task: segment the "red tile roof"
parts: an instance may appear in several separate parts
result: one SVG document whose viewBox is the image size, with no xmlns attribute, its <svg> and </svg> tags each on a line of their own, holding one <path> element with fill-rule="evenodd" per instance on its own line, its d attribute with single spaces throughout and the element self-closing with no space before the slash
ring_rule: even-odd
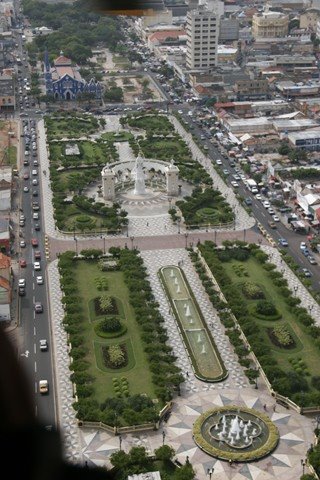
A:
<svg viewBox="0 0 320 480">
<path fill-rule="evenodd" d="M 11 264 L 11 258 L 2 253 L 0 253 L 0 269 L 5 269 L 10 268 Z"/>
<path fill-rule="evenodd" d="M 186 35 L 186 31 L 182 30 L 166 30 L 164 31 L 160 31 L 152 33 L 149 37 L 149 39 L 151 42 L 155 40 L 162 41 L 160 40 L 165 40 L 169 38 L 177 38 L 181 36 L 185 36 Z"/>
</svg>

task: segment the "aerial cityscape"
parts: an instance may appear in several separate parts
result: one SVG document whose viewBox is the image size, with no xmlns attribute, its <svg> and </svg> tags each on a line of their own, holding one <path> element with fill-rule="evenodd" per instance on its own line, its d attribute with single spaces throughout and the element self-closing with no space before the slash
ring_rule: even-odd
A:
<svg viewBox="0 0 320 480">
<path fill-rule="evenodd" d="M 36 455 L 41 478 L 50 478 L 54 471 L 53 444 L 61 442 L 61 453 L 66 470 L 60 477 L 126 480 L 320 480 L 320 8 L 320 0 L 171 0 L 121 2 L 12 0 L 0 2 L 0 359 L 0 382 L 4 408 L 3 435 L 12 418 L 12 435 L 25 433 L 25 425 L 37 425 L 24 454 L 27 458 L 38 433 Z M 14 412 L 23 401 L 23 382 L 29 387 L 32 414 Z M 6 357 L 8 338 L 21 378 Z M 15 389 L 20 401 L 8 400 Z"/>
</svg>

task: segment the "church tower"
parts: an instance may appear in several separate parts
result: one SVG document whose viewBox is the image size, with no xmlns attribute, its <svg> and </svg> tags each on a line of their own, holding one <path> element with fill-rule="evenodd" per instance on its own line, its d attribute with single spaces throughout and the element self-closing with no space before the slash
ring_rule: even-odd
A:
<svg viewBox="0 0 320 480">
<path fill-rule="evenodd" d="M 46 48 L 44 55 L 44 75 L 46 90 L 46 94 L 50 95 L 51 94 L 53 89 L 52 86 L 52 79 L 51 68 L 49 60 L 49 57 L 47 49 Z"/>
</svg>

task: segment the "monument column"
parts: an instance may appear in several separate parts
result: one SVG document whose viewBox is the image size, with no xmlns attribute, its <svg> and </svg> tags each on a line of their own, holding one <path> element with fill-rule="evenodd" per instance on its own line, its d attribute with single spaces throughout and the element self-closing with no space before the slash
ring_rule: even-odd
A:
<svg viewBox="0 0 320 480">
<path fill-rule="evenodd" d="M 102 176 L 102 186 L 103 196 L 104 200 L 114 200 L 115 196 L 115 175 L 113 171 L 107 166 L 102 170 L 101 178 Z"/>
<path fill-rule="evenodd" d="M 169 166 L 165 168 L 166 180 L 167 192 L 168 196 L 178 196 L 179 192 L 179 184 L 178 186 L 179 178 L 179 169 L 175 164 L 174 166 L 173 160 L 172 160 Z"/>
</svg>

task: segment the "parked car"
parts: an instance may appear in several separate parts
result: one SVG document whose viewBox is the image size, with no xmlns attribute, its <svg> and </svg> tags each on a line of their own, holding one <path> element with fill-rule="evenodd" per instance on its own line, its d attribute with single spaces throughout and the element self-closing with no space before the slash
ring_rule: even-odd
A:
<svg viewBox="0 0 320 480">
<path fill-rule="evenodd" d="M 27 264 L 26 260 L 21 258 L 19 261 L 19 264 L 21 268 L 25 268 L 27 265 Z"/>
<path fill-rule="evenodd" d="M 271 220 L 269 220 L 268 223 L 270 227 L 270 228 L 275 229 L 277 228 L 277 226 L 275 222 Z"/>
<path fill-rule="evenodd" d="M 32 238 L 31 243 L 33 247 L 37 247 L 38 245 L 38 239 L 36 238 Z"/>
<path fill-rule="evenodd" d="M 41 266 L 40 262 L 36 261 L 38 262 L 34 262 L 34 270 L 38 271 L 41 270 Z"/>
<path fill-rule="evenodd" d="M 288 243 L 286 239 L 284 238 L 280 238 L 278 241 L 278 243 L 279 245 L 284 247 L 288 246 Z"/>
<path fill-rule="evenodd" d="M 252 199 L 249 197 L 245 199 L 246 206 L 247 205 L 249 206 L 252 205 Z"/>
<path fill-rule="evenodd" d="M 310 264 L 315 265 L 317 264 L 317 262 L 315 258 L 316 257 L 314 257 L 311 255 L 310 254 L 307 258 L 310 263 Z"/>
<path fill-rule="evenodd" d="M 34 253 L 34 256 L 35 260 L 41 260 L 41 252 L 38 250 L 37 249 Z"/>
<path fill-rule="evenodd" d="M 36 279 L 36 281 L 38 285 L 42 285 L 44 282 L 43 276 L 37 276 Z"/>
<path fill-rule="evenodd" d="M 311 277 L 312 275 L 310 271 L 306 268 L 302 268 L 302 273 L 303 273 L 305 277 Z"/>
</svg>

